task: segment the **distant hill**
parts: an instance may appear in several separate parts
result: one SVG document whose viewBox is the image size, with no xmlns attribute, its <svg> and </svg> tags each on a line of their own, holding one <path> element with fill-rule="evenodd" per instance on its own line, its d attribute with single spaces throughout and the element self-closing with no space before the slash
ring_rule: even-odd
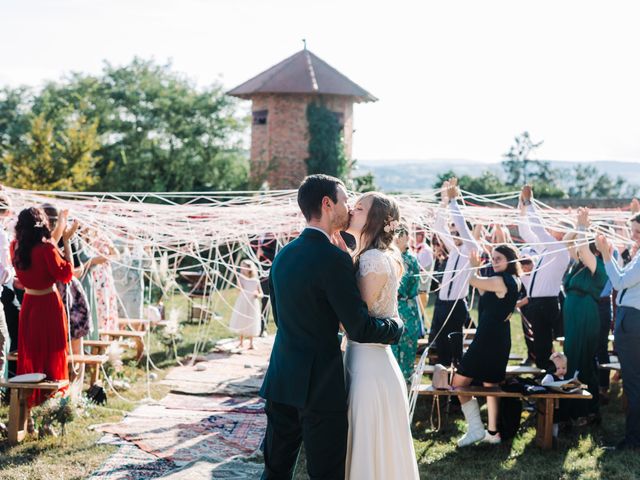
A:
<svg viewBox="0 0 640 480">
<path fill-rule="evenodd" d="M 500 163 L 474 163 L 467 160 L 445 160 L 405 161 L 393 161 L 359 162 L 356 175 L 360 175 L 370 172 L 374 174 L 376 184 L 382 191 L 418 191 L 432 188 L 438 174 L 442 173 L 448 170 L 453 170 L 460 175 L 468 174 L 476 176 L 487 170 L 502 176 L 503 171 Z M 640 185 L 640 160 L 636 162 L 603 161 L 581 162 L 569 162 L 549 161 L 554 169 L 572 170 L 576 165 L 587 163 L 596 167 L 599 171 L 608 173 L 614 178 L 619 175 L 624 177 L 629 184 Z"/>
</svg>

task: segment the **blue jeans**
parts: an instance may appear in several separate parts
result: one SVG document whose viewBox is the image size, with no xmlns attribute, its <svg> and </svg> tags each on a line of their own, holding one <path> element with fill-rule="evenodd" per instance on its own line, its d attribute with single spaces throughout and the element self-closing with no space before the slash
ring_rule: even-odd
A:
<svg viewBox="0 0 640 480">
<path fill-rule="evenodd" d="M 628 401 L 628 409 L 626 419 L 625 439 L 628 444 L 640 447 L 640 347 L 640 310 L 628 307 L 619 307 L 617 311 L 614 333 L 616 349 L 620 361 L 624 392 Z"/>
</svg>

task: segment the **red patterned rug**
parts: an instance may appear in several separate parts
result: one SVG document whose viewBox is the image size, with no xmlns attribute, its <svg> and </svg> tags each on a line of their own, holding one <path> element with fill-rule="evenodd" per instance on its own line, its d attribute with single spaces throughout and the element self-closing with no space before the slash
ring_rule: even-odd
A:
<svg viewBox="0 0 640 480">
<path fill-rule="evenodd" d="M 246 456 L 254 453 L 260 447 L 266 428 L 266 416 L 261 413 L 220 412 L 213 415 L 209 412 L 197 412 L 189 410 L 173 410 L 157 406 L 147 406 L 141 415 L 132 414 L 119 424 L 101 426 L 99 430 L 117 435 L 122 438 L 133 443 L 143 450 L 163 459 L 182 465 L 203 458 L 228 458 L 238 455 Z M 152 410 L 157 410 L 153 416 Z"/>
</svg>

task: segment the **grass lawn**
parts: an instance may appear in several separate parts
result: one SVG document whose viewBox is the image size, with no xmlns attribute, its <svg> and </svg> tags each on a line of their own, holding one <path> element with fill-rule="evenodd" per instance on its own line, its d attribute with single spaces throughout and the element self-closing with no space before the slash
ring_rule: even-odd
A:
<svg viewBox="0 0 640 480">
<path fill-rule="evenodd" d="M 561 437 L 558 450 L 543 452 L 534 445 L 535 419 L 525 412 L 521 432 L 512 444 L 495 447 L 475 447 L 459 450 L 455 449 L 455 440 L 463 433 L 464 423 L 460 414 L 444 417 L 441 432 L 433 432 L 430 427 L 431 399 L 420 399 L 413 424 L 414 442 L 422 479 L 478 480 L 496 478 L 521 479 L 629 479 L 640 478 L 640 455 L 608 453 L 602 447 L 621 438 L 624 424 L 619 389 L 613 389 L 611 403 L 602 409 L 603 417 L 602 425 L 568 433 Z M 84 479 L 115 451 L 115 447 L 95 445 L 95 441 L 102 435 L 88 430 L 88 425 L 117 421 L 136 406 L 135 402 L 147 397 L 146 364 L 136 365 L 132 362 L 125 366 L 126 375 L 132 382 L 132 389 L 121 394 L 128 400 L 121 400 L 110 391 L 107 406 L 93 408 L 90 418 L 80 418 L 68 425 L 66 437 L 41 440 L 29 438 L 18 446 L 9 448 L 5 441 L 0 444 L 0 480 L 71 479 Z M 183 330 L 184 340 L 177 351 L 181 357 L 192 352 L 197 339 L 205 338 L 206 342 L 199 351 L 208 351 L 216 340 L 229 336 L 228 329 L 214 321 L 207 325 L 185 324 Z M 158 379 L 149 385 L 151 398 L 161 399 L 169 390 L 158 383 L 175 362 L 173 356 L 165 351 L 164 347 L 155 338 L 150 345 L 151 359 L 158 368 Z M 523 354 L 525 350 L 519 318 L 516 314 L 512 320 L 513 352 Z M 228 290 L 215 308 L 227 322 L 237 292 Z M 167 304 L 167 311 L 177 307 L 181 312 L 181 318 L 186 318 L 186 302 L 182 299 L 175 299 Z M 296 474 L 296 480 L 307 479 L 302 454 Z M 7 423 L 9 408 L 0 406 L 0 421 Z"/>
</svg>

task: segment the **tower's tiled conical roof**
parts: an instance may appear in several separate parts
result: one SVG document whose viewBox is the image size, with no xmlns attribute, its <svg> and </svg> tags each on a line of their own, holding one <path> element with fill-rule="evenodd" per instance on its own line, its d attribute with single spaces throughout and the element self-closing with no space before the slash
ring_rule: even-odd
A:
<svg viewBox="0 0 640 480">
<path fill-rule="evenodd" d="M 228 92 L 230 95 L 242 98 L 249 98 L 255 94 L 268 93 L 326 94 L 331 95 L 341 95 L 354 97 L 357 102 L 370 102 L 378 99 L 308 50 L 305 49 L 293 55 Z"/>
</svg>

